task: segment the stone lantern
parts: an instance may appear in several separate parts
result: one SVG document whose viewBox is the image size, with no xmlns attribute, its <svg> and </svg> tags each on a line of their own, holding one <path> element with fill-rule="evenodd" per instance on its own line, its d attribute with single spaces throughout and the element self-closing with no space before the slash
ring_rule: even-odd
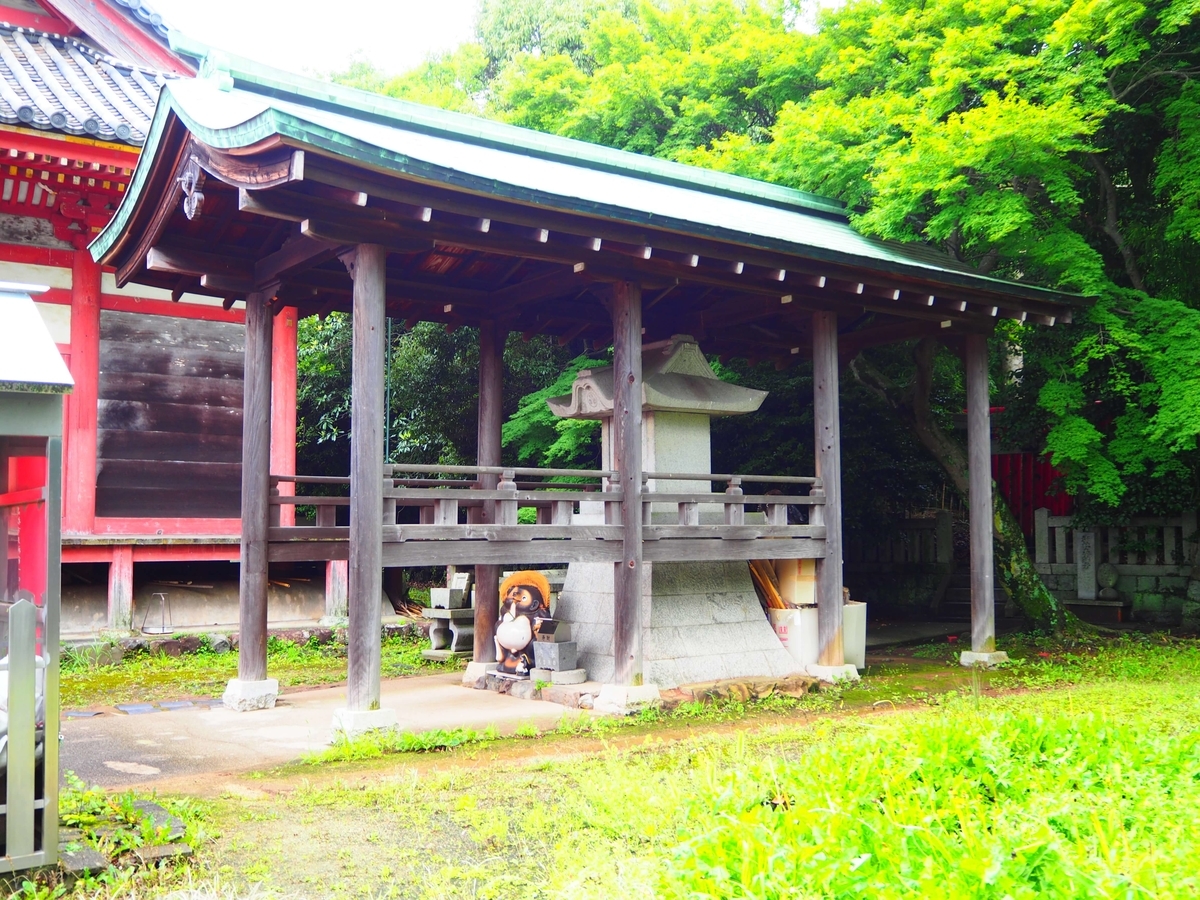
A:
<svg viewBox="0 0 1200 900">
<path fill-rule="evenodd" d="M 760 605 L 745 561 L 643 563 L 641 597 L 645 680 L 662 688 L 717 679 L 752 676 L 781 676 L 794 672 L 797 665 L 777 637 Z M 666 341 L 643 345 L 643 468 L 645 472 L 711 473 L 710 418 L 756 412 L 767 394 L 719 380 L 691 335 L 676 335 Z M 611 563 L 570 563 L 554 616 L 572 624 L 572 633 L 578 644 L 580 665 L 587 669 L 590 679 L 607 683 L 613 679 L 614 570 Z M 568 395 L 548 400 L 551 410 L 560 417 L 602 421 L 602 469 L 612 469 L 611 419 L 613 412 L 612 368 L 581 369 Z M 710 492 L 712 483 L 703 480 L 656 482 L 651 478 L 646 489 L 679 493 Z M 603 503 L 582 503 L 574 521 L 603 523 Z M 676 522 L 676 504 L 655 504 L 650 512 L 653 524 Z M 701 509 L 701 524 L 723 523 L 722 508 Z"/>
</svg>

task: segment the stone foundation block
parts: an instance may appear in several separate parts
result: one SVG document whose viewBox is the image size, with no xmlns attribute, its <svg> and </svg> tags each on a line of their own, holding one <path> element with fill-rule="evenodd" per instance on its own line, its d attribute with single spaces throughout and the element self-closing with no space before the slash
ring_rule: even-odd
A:
<svg viewBox="0 0 1200 900">
<path fill-rule="evenodd" d="M 974 667 L 991 668 L 1009 661 L 1008 653 L 1001 651 L 983 652 L 963 651 L 960 657 L 960 664 L 965 667 Z"/>
<path fill-rule="evenodd" d="M 223 702 L 226 707 L 238 711 L 249 711 L 274 708 L 279 692 L 278 682 L 275 678 L 256 681 L 244 681 L 231 678 L 223 695 Z"/>
<path fill-rule="evenodd" d="M 477 681 L 494 672 L 497 668 L 497 663 L 493 662 L 480 662 L 470 661 L 467 665 L 463 675 L 462 682 L 464 685 L 474 687 Z"/>
<path fill-rule="evenodd" d="M 349 737 L 353 737 L 371 731 L 392 729 L 396 727 L 398 721 L 396 711 L 392 709 L 358 710 L 351 710 L 343 708 L 334 711 L 332 726 L 335 738 L 339 733 Z"/>
</svg>

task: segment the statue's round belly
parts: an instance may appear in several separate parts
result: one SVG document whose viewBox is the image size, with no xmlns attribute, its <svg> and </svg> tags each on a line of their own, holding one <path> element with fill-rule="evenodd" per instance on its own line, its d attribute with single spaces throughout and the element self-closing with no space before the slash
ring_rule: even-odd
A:
<svg viewBox="0 0 1200 900">
<path fill-rule="evenodd" d="M 530 642 L 533 636 L 531 621 L 525 617 L 519 617 L 511 620 L 503 621 L 497 624 L 496 639 L 499 645 L 513 652 L 524 649 Z"/>
</svg>

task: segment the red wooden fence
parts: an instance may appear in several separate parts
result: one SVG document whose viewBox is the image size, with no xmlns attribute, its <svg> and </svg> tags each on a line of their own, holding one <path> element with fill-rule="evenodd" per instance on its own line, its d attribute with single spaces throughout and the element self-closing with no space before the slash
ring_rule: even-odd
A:
<svg viewBox="0 0 1200 900">
<path fill-rule="evenodd" d="M 992 458 L 992 475 L 999 491 L 1008 503 L 1024 534 L 1029 538 L 1033 533 L 1033 512 L 1038 508 L 1047 507 L 1052 515 L 1070 515 L 1073 511 L 1073 498 L 1061 488 L 1062 473 L 1050 463 L 1049 457 L 1026 452 L 994 454 Z"/>
</svg>

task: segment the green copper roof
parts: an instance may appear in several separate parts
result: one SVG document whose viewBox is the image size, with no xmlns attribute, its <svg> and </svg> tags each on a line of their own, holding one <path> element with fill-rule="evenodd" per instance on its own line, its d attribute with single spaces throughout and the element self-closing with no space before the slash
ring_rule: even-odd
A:
<svg viewBox="0 0 1200 900">
<path fill-rule="evenodd" d="M 152 159 L 173 113 L 198 140 L 219 150 L 244 147 L 277 135 L 318 152 L 353 161 L 370 169 L 509 200 L 835 262 L 952 281 L 994 291 L 1031 293 L 1048 300 L 1071 301 L 1068 295 L 976 275 L 949 258 L 924 247 L 911 247 L 864 237 L 850 227 L 841 203 L 784 187 L 545 134 L 476 117 L 449 112 L 292 75 L 245 61 L 210 53 L 197 80 L 173 80 L 163 87 L 142 157 L 118 213 L 90 248 L 99 260 L 115 245 L 141 195 Z"/>
</svg>

